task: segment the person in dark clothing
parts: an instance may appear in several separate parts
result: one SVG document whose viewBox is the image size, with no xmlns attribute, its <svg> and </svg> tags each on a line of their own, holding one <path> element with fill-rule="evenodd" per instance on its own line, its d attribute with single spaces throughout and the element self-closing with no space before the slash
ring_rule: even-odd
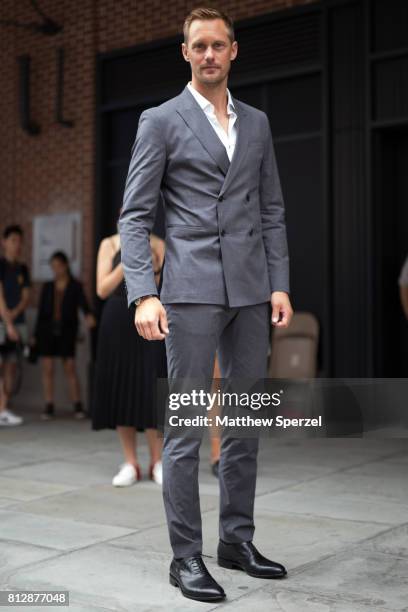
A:
<svg viewBox="0 0 408 612">
<path fill-rule="evenodd" d="M 64 370 L 68 381 L 70 394 L 73 403 L 76 418 L 85 418 L 85 414 L 80 397 L 80 387 L 75 362 L 76 342 L 79 324 L 78 313 L 79 308 L 84 312 L 87 326 L 91 328 L 97 325 L 80 281 L 73 277 L 69 267 L 68 259 L 63 251 L 57 251 L 50 257 L 50 262 L 54 275 L 54 280 L 43 284 L 34 334 L 34 339 L 37 353 L 42 357 L 42 378 L 46 405 L 42 417 L 45 421 L 55 415 L 54 400 L 54 366 L 55 358 L 59 357 L 63 360 Z"/>
<path fill-rule="evenodd" d="M 23 231 L 19 225 L 11 225 L 4 228 L 2 245 L 4 256 L 0 258 L 0 426 L 11 426 L 21 424 L 24 420 L 9 409 L 8 404 L 15 377 L 17 357 L 17 341 L 27 341 L 27 330 L 25 320 L 25 310 L 28 304 L 30 289 L 30 277 L 28 267 L 19 260 L 23 241 Z"/>
<path fill-rule="evenodd" d="M 93 430 L 116 429 L 123 450 L 124 460 L 112 481 L 113 486 L 120 487 L 130 486 L 141 480 L 142 476 L 137 454 L 138 432 L 145 432 L 150 455 L 149 478 L 158 484 L 162 485 L 161 446 L 161 439 L 158 433 L 158 419 L 155 390 L 157 378 L 167 378 L 167 368 L 165 346 L 163 342 L 150 343 L 139 336 L 134 328 L 133 316 L 127 307 L 119 234 L 115 234 L 102 240 L 97 256 L 97 293 L 100 298 L 106 300 L 100 321 L 91 415 Z M 164 257 L 164 241 L 152 234 L 150 241 L 156 283 L 160 292 L 160 280 Z"/>
</svg>

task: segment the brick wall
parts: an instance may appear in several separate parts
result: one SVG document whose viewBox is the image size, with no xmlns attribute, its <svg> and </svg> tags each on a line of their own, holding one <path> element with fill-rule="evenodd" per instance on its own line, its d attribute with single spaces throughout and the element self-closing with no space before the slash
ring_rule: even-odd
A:
<svg viewBox="0 0 408 612">
<path fill-rule="evenodd" d="M 0 195 L 1 229 L 6 223 L 19 222 L 25 230 L 25 259 L 30 264 L 32 219 L 35 214 L 80 210 L 83 215 L 83 255 L 82 278 L 90 295 L 94 272 L 93 247 L 94 160 L 95 58 L 97 52 L 103 52 L 177 34 L 181 29 L 184 15 L 201 2 L 149 0 L 38 0 L 45 13 L 64 26 L 63 32 L 53 37 L 42 36 L 23 29 L 0 26 Z M 16 57 L 26 53 L 31 55 L 31 116 L 41 127 L 41 134 L 35 137 L 27 135 L 18 124 L 18 74 Z M 237 2 L 229 1 L 214 3 L 237 20 L 296 5 L 310 3 L 314 0 L 241 0 Z M 76 123 L 72 130 L 56 124 L 54 116 L 56 84 L 56 50 L 60 45 L 66 49 L 64 116 Z M 26 23 L 39 19 L 34 12 L 28 0 L 0 0 L 0 19 L 11 19 Z M 33 304 L 38 299 L 38 287 L 34 287 Z"/>
</svg>

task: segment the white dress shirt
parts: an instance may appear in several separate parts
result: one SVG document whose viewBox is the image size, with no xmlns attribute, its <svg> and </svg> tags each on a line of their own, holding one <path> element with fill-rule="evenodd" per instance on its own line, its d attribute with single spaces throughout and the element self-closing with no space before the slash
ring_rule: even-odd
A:
<svg viewBox="0 0 408 612">
<path fill-rule="evenodd" d="M 225 148 L 230 161 L 231 161 L 234 151 L 236 142 L 237 132 L 235 124 L 237 117 L 230 92 L 227 88 L 228 102 L 227 106 L 228 122 L 228 135 L 219 122 L 215 113 L 215 109 L 213 104 L 192 86 L 191 81 L 186 85 L 200 106 L 203 110 L 207 118 L 217 134 Z"/>
</svg>

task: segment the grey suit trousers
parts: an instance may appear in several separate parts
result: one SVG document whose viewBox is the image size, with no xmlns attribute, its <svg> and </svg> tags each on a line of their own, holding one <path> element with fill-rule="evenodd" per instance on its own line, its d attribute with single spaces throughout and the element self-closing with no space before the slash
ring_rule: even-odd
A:
<svg viewBox="0 0 408 612">
<path fill-rule="evenodd" d="M 222 378 L 266 378 L 270 323 L 270 303 L 266 303 L 240 307 L 230 307 L 221 305 L 181 303 L 165 304 L 169 326 L 169 333 L 166 340 L 169 379 L 195 378 L 212 379 L 215 354 L 217 350 Z M 202 554 L 202 534 L 198 479 L 200 437 L 174 437 L 165 433 L 163 444 L 163 496 L 171 544 L 175 557 L 185 557 Z M 226 542 L 235 543 L 252 540 L 254 531 L 253 512 L 256 482 L 258 438 L 233 438 L 223 435 L 221 442 L 221 455 L 219 467 L 220 507 L 219 537 Z"/>
</svg>

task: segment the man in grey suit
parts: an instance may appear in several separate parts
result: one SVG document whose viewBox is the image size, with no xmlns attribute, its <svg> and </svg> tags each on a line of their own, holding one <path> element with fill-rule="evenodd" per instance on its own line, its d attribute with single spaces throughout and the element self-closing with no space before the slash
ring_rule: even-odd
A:
<svg viewBox="0 0 408 612">
<path fill-rule="evenodd" d="M 199 8 L 191 12 L 184 22 L 183 57 L 191 64 L 192 80 L 178 96 L 141 114 L 125 189 L 124 202 L 119 221 L 123 265 L 129 306 L 136 304 L 135 323 L 139 335 L 149 340 L 166 340 L 169 379 L 211 379 L 216 349 L 223 378 L 265 378 L 272 305 L 272 324 L 281 327 L 289 325 L 292 313 L 289 297 L 289 268 L 284 207 L 268 118 L 265 113 L 232 97 L 227 87 L 228 72 L 238 52 L 231 19 L 217 9 Z M 202 560 L 202 540 L 198 480 L 200 438 L 182 437 L 165 434 L 163 449 L 163 494 L 170 539 L 174 554 L 170 569 L 170 583 L 179 587 L 186 597 L 203 601 L 217 601 L 226 597 L 223 589 L 211 576 Z M 220 539 L 218 547 L 218 564 L 227 568 L 239 568 L 258 578 L 279 578 L 286 574 L 285 567 L 262 556 L 252 542 L 254 530 L 253 512 L 256 478 L 258 439 L 223 436 L 219 469 L 220 495 Z M 165 206 L 166 226 L 166 257 L 160 301 L 155 285 L 149 243 L 158 200 L 162 194 Z"/>
</svg>

